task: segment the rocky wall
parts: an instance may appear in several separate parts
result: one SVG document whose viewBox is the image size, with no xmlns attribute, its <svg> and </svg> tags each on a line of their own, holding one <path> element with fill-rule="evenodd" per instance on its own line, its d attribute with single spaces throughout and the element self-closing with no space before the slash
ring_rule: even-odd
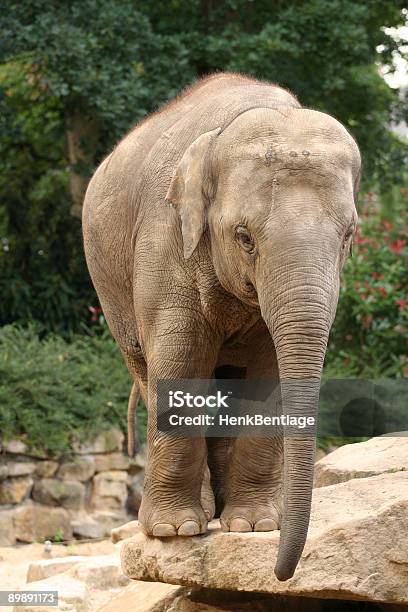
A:
<svg viewBox="0 0 408 612">
<path fill-rule="evenodd" d="M 13 440 L 2 447 L 0 457 L 0 546 L 12 545 L 18 542 L 33 542 L 47 539 L 61 540 L 99 538 L 109 535 L 112 528 L 136 516 L 140 505 L 144 474 L 144 451 L 130 461 L 123 450 L 124 436 L 120 430 L 114 428 L 101 434 L 92 441 L 73 445 L 72 453 L 60 458 L 33 455 L 29 448 L 20 440 Z"/>
</svg>

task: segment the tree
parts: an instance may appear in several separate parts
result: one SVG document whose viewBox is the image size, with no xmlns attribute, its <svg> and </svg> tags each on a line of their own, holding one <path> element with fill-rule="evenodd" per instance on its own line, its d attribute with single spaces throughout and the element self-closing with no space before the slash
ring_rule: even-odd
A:
<svg viewBox="0 0 408 612">
<path fill-rule="evenodd" d="M 379 183 L 384 189 L 401 180 L 408 149 L 387 128 L 396 110 L 398 91 L 391 90 L 377 72 L 379 63 L 392 65 L 392 54 L 400 51 L 401 44 L 386 34 L 383 27 L 404 24 L 403 2 L 384 3 L 377 0 L 278 0 L 272 3 L 267 0 L 155 0 L 72 0 L 66 3 L 55 0 L 18 0 L 5 3 L 2 12 L 3 36 L 0 45 L 0 131 L 1 135 L 0 228 L 4 249 L 0 251 L 1 323 L 32 318 L 43 321 L 48 328 L 75 329 L 87 316 L 87 304 L 95 299 L 87 275 L 81 249 L 80 224 L 71 214 L 79 215 L 82 196 L 89 177 L 97 163 L 135 122 L 170 98 L 193 79 L 216 70 L 239 70 L 290 88 L 304 104 L 333 114 L 355 134 L 363 153 L 365 185 Z"/>
</svg>

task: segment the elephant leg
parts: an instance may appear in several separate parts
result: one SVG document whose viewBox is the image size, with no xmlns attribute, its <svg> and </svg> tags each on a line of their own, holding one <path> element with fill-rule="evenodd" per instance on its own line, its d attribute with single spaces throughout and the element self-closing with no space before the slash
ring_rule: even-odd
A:
<svg viewBox="0 0 408 612">
<path fill-rule="evenodd" d="M 225 495 L 225 505 L 220 518 L 223 531 L 269 531 L 279 529 L 282 511 L 282 479 L 283 455 L 283 443 L 281 438 L 258 439 L 250 438 L 242 438 L 236 440 L 233 446 L 228 467 Z"/>
<path fill-rule="evenodd" d="M 280 528 L 282 508 L 283 440 L 281 436 L 258 438 L 238 438 L 234 440 L 229 456 L 225 489 L 225 504 L 221 517 L 221 526 L 224 531 L 270 531 Z M 272 341 L 266 329 L 260 338 L 255 338 L 248 358 L 247 378 L 256 380 L 263 379 L 278 380 L 278 371 L 276 357 Z"/>
<path fill-rule="evenodd" d="M 213 510 L 208 495 L 205 501 L 202 497 L 203 480 L 207 469 L 207 452 L 205 438 L 184 438 L 166 434 L 157 430 L 157 381 L 163 379 L 181 379 L 210 378 L 213 370 L 217 350 L 208 339 L 212 334 L 205 333 L 207 340 L 200 339 L 200 329 L 188 340 L 178 334 L 156 332 L 156 338 L 162 337 L 162 342 L 154 346 L 150 352 L 154 356 L 148 363 L 148 437 L 147 462 L 142 501 L 139 513 L 139 522 L 147 534 L 160 537 L 177 535 L 192 536 L 206 531 L 208 518 L 212 518 Z"/>
<path fill-rule="evenodd" d="M 225 485 L 228 457 L 229 451 L 231 447 L 232 438 L 207 438 L 208 460 L 208 464 L 211 476 L 211 486 L 214 493 L 215 501 L 215 516 L 219 517 L 224 507 L 225 493 Z M 245 378 L 246 374 L 246 368 L 226 365 L 216 367 L 214 374 L 217 379 L 232 379 Z"/>
</svg>

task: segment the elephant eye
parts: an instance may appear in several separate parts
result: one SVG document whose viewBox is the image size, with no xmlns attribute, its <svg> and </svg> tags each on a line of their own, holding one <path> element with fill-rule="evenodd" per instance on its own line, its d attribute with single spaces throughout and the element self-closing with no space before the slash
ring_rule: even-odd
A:
<svg viewBox="0 0 408 612">
<path fill-rule="evenodd" d="M 248 229 L 242 225 L 238 225 L 235 230 L 235 237 L 240 246 L 247 252 L 251 254 L 255 251 L 255 246 L 254 241 Z"/>
<path fill-rule="evenodd" d="M 344 248 L 342 249 L 346 249 L 354 233 L 354 226 L 351 226 L 347 231 L 344 237 L 343 243 L 342 247 Z M 352 244 L 350 242 L 349 252 L 351 256 L 352 254 Z"/>
</svg>

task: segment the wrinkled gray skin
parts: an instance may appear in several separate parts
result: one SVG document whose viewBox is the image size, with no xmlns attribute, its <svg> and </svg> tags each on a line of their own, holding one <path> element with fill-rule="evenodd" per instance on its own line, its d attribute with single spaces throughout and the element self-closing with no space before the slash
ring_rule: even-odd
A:
<svg viewBox="0 0 408 612">
<path fill-rule="evenodd" d="M 155 425 L 157 379 L 210 378 L 219 365 L 246 367 L 246 377 L 305 381 L 295 386 L 283 385 L 282 398 L 284 411 L 317 411 L 316 385 L 308 382 L 320 380 L 328 336 L 338 301 L 339 279 L 357 221 L 355 200 L 360 170 L 359 148 L 344 127 L 328 115 L 301 107 L 288 91 L 237 75 L 219 74 L 200 82 L 128 134 L 98 168 L 86 193 L 83 216 L 84 239 L 88 266 L 109 325 L 149 411 L 147 472 L 139 520 L 147 534 L 158 536 L 203 534 L 215 511 L 207 464 L 224 531 L 267 531 L 281 528 L 281 539 L 275 572 L 280 581 L 292 577 L 304 546 L 309 522 L 315 444 L 313 438 L 286 437 L 282 440 L 258 439 L 216 440 L 178 439 L 161 436 Z"/>
</svg>

